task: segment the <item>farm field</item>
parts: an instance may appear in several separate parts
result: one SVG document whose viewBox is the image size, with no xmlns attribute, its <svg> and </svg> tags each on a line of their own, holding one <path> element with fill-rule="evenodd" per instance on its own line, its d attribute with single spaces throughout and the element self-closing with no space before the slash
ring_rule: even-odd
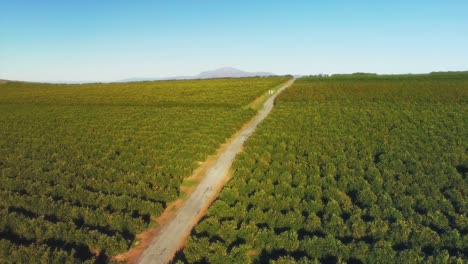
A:
<svg viewBox="0 0 468 264">
<path fill-rule="evenodd" d="M 341 75 L 330 77 L 307 77 L 296 80 L 295 84 L 280 95 L 274 109 L 248 141 L 234 164 L 232 178 L 209 209 L 207 214 L 193 230 L 185 247 L 176 258 L 178 263 L 317 263 L 463 263 L 468 256 L 468 73 L 435 73 L 426 75 L 379 76 L 369 75 Z"/>
<path fill-rule="evenodd" d="M 152 225 L 151 218 L 160 215 L 168 203 L 183 195 L 179 189 L 184 178 L 190 176 L 194 169 L 211 154 L 248 120 L 256 113 L 251 103 L 269 90 L 286 81 L 288 77 L 254 78 L 126 83 L 72 85 L 7 82 L 0 84 L 0 261 L 26 263 L 62 263 L 106 261 L 110 257 L 126 251 L 134 240 L 135 236 Z"/>
</svg>

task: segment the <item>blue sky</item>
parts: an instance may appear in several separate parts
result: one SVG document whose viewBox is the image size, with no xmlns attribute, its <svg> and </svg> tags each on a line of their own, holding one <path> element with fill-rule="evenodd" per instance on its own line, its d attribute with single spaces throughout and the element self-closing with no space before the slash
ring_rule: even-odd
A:
<svg viewBox="0 0 468 264">
<path fill-rule="evenodd" d="M 226 66 L 230 66 L 250 71 L 268 71 L 280 74 L 344 73 L 361 71 L 383 73 L 413 73 L 448 70 L 468 70 L 468 0 L 420 1 L 241 1 L 187 1 L 59 0 L 0 0 L 0 78 L 35 81 L 110 81 L 133 77 L 159 77 L 179 75 L 194 75 L 201 71 Z"/>
</svg>

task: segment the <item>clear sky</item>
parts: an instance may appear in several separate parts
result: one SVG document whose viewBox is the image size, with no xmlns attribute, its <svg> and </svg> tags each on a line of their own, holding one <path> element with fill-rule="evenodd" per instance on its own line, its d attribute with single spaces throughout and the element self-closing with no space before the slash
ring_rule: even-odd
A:
<svg viewBox="0 0 468 264">
<path fill-rule="evenodd" d="M 330 1 L 302 1 L 186 0 L 145 1 L 101 0 L 0 0 L 0 79 L 10 79 L 36 81 L 110 81 L 133 77 L 162 77 L 178 75 L 194 75 L 201 71 L 230 66 L 249 71 L 268 71 L 280 74 L 346 73 L 359 71 L 383 73 L 413 73 L 448 70 L 468 70 L 468 0 L 422 1 L 418 0 Z"/>
</svg>

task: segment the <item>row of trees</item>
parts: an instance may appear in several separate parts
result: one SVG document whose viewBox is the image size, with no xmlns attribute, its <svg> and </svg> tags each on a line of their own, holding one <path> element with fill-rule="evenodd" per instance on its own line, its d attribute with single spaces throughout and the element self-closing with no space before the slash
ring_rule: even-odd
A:
<svg viewBox="0 0 468 264">
<path fill-rule="evenodd" d="M 0 209 L 2 213 L 0 259 L 9 262 L 27 262 L 15 255 L 7 254 L 8 250 L 28 255 L 32 259 L 38 257 L 63 259 L 66 263 L 69 257 L 78 261 L 95 260 L 95 254 L 112 256 L 126 252 L 137 234 L 149 227 L 151 217 L 158 217 L 170 202 L 179 198 L 182 181 L 204 160 L 212 153 L 247 120 L 256 113 L 245 106 L 259 95 L 286 80 L 282 77 L 245 79 L 168 82 L 153 82 L 121 84 L 54 85 L 10 82 L 0 87 Z"/>
<path fill-rule="evenodd" d="M 35 104 L 58 105 L 76 105 L 101 106 L 105 105 L 126 106 L 186 107 L 239 107 L 246 106 L 262 94 L 288 80 L 291 76 L 279 76 L 264 78 L 241 78 L 198 80 L 164 81 L 99 84 L 56 84 L 21 82 L 11 82 L 5 83 L 0 86 L 2 97 L 0 97 L 0 104 Z"/>
<path fill-rule="evenodd" d="M 236 259 L 240 262 L 270 262 L 286 263 L 314 261 L 328 263 L 344 262 L 359 263 L 436 263 L 461 262 L 468 257 L 468 185 L 465 165 L 468 161 L 468 125 L 465 120 L 468 115 L 468 74 L 466 79 L 449 81 L 448 87 L 439 87 L 440 82 L 424 80 L 424 84 L 430 83 L 430 92 L 441 95 L 426 101 L 417 80 L 409 79 L 373 80 L 370 87 L 366 80 L 345 82 L 331 78 L 325 80 L 317 78 L 298 80 L 293 87 L 285 91 L 269 118 L 258 129 L 236 161 L 232 179 L 208 211 L 207 215 L 194 229 L 185 248 L 178 258 L 180 262 L 216 262 L 221 259 Z"/>
<path fill-rule="evenodd" d="M 12 242 L 8 239 L 4 239 L 3 236 L 0 240 L 0 253 L 3 261 L 7 262 L 16 263 L 40 263 L 63 264 L 70 264 L 79 262 L 74 256 L 77 252 L 74 250 L 67 251 L 62 249 L 56 248 L 51 248 L 45 245 L 35 244 L 22 245 L 18 245 Z M 85 263 L 94 263 L 90 260 L 80 260 L 80 262 Z"/>
</svg>

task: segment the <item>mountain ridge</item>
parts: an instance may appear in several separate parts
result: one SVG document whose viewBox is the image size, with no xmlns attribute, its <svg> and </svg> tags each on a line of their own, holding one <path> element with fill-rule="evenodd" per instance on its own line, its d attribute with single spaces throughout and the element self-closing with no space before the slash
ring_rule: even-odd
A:
<svg viewBox="0 0 468 264">
<path fill-rule="evenodd" d="M 201 72 L 197 75 L 191 76 L 179 76 L 156 78 L 140 78 L 136 77 L 132 78 L 129 78 L 117 81 L 118 82 L 132 82 L 145 81 L 166 80 L 174 80 L 197 79 L 201 79 L 224 78 L 232 78 L 255 77 L 276 76 L 276 74 L 269 72 L 249 72 L 240 70 L 236 68 L 230 67 L 223 67 L 214 70 L 210 70 Z"/>
</svg>

